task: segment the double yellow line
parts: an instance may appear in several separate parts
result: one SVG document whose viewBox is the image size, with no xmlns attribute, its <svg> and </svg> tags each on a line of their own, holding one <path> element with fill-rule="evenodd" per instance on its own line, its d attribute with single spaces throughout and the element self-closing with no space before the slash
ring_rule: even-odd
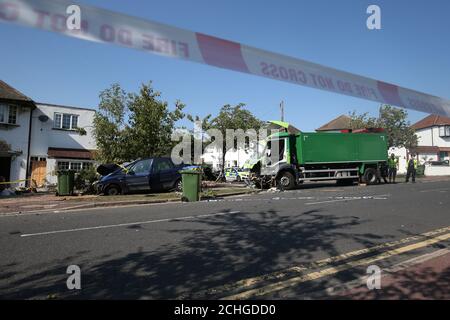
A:
<svg viewBox="0 0 450 320">
<path fill-rule="evenodd" d="M 237 300 L 253 298 L 269 294 L 298 285 L 301 283 L 332 275 L 347 270 L 360 266 L 369 264 L 411 251 L 426 247 L 436 243 L 450 239 L 450 226 L 395 241 L 385 243 L 371 247 L 358 250 L 314 262 L 308 266 L 301 265 L 293 267 L 277 272 L 265 275 L 245 279 L 229 284 L 200 292 L 192 296 L 193 299 L 206 298 L 210 295 L 221 296 L 225 300 Z M 327 267 L 330 264 L 346 260 L 350 258 L 384 249 L 395 247 L 418 240 L 422 241 L 390 250 L 384 252 L 374 256 L 344 263 L 318 271 L 315 271 L 305 274 L 306 271 L 323 267 Z M 263 285 L 269 281 L 274 281 L 274 283 Z M 233 294 L 228 293 L 239 291 L 239 293 Z"/>
</svg>

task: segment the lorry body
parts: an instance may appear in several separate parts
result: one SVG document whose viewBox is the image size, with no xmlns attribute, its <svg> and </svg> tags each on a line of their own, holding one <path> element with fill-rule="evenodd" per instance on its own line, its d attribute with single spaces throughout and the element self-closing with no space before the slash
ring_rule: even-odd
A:
<svg viewBox="0 0 450 320">
<path fill-rule="evenodd" d="M 262 185 L 275 184 L 285 189 L 291 189 L 305 181 L 313 181 L 336 180 L 340 183 L 352 183 L 358 180 L 368 184 L 376 184 L 387 168 L 388 151 L 386 134 L 382 132 L 360 133 L 353 133 L 301 132 L 295 133 L 279 132 L 268 137 L 262 158 L 253 170 L 257 174 Z"/>
</svg>

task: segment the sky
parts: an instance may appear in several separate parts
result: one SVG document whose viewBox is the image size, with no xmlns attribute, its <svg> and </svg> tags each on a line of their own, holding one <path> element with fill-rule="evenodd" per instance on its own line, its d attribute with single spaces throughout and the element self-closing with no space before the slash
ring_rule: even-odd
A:
<svg viewBox="0 0 450 320">
<path fill-rule="evenodd" d="M 217 0 L 83 0 L 79 2 L 215 36 L 351 72 L 449 99 L 450 95 L 450 0 L 411 1 L 343 0 L 339 1 L 311 0 L 280 0 L 276 1 L 238 0 L 221 1 Z M 185 112 L 200 116 L 215 115 L 222 105 L 244 103 L 261 120 L 276 120 L 280 119 L 279 102 L 284 99 L 286 120 L 303 131 L 312 131 L 339 115 L 354 111 L 377 116 L 378 103 L 205 65 L 168 58 L 130 49 L 85 41 L 26 27 L 0 24 L 0 78 L 37 102 L 96 108 L 99 101 L 99 92 L 118 82 L 126 91 L 137 91 L 141 83 L 152 81 L 154 88 L 162 93 L 162 97 L 172 108 L 177 98 L 186 104 Z M 382 30 L 367 30 L 367 8 L 371 3 L 381 7 Z M 408 119 L 413 123 L 423 118 L 426 114 L 410 110 Z"/>
</svg>

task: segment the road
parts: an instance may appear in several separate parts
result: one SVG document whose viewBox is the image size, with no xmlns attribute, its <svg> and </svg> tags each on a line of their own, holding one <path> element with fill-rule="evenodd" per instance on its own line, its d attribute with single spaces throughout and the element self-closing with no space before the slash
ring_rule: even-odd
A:
<svg viewBox="0 0 450 320">
<path fill-rule="evenodd" d="M 447 250 L 450 240 L 450 181 L 419 182 L 415 184 L 364 186 L 306 185 L 301 189 L 276 193 L 269 192 L 214 201 L 194 203 L 174 203 L 79 210 L 12 216 L 0 216 L 0 298 L 5 299 L 76 299 L 80 298 L 97 299 L 185 299 L 262 299 L 397 298 L 408 298 L 419 289 L 423 298 L 450 298 L 450 256 Z M 367 265 L 380 266 L 382 274 L 381 289 L 368 293 L 365 284 Z M 69 265 L 78 265 L 81 270 L 81 290 L 68 290 L 66 269 Z M 402 271 L 404 276 L 414 275 L 410 281 L 391 294 Z"/>
</svg>

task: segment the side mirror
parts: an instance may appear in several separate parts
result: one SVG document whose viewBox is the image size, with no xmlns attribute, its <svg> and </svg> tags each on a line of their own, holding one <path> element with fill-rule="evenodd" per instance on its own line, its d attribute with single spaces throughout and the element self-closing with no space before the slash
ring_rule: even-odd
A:
<svg viewBox="0 0 450 320">
<path fill-rule="evenodd" d="M 135 175 L 135 172 L 131 170 L 130 170 L 126 172 L 126 174 L 131 175 Z"/>
</svg>

